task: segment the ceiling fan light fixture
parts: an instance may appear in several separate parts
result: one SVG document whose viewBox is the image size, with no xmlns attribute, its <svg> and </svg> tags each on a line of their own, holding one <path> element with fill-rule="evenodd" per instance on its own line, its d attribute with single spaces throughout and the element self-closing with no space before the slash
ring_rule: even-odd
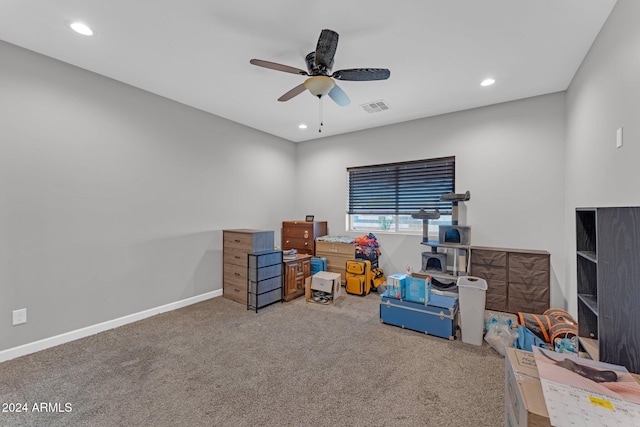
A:
<svg viewBox="0 0 640 427">
<path fill-rule="evenodd" d="M 74 22 L 70 24 L 71 29 L 80 34 L 84 35 L 89 36 L 93 35 L 93 30 L 85 24 L 80 22 Z"/>
<path fill-rule="evenodd" d="M 331 78 L 326 76 L 314 76 L 307 79 L 304 83 L 305 88 L 315 96 L 319 97 L 327 95 L 335 85 L 335 81 Z"/>
</svg>

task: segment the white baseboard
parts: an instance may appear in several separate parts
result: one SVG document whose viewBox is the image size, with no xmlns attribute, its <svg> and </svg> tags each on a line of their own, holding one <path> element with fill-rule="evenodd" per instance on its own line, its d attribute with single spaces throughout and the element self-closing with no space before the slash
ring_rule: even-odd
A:
<svg viewBox="0 0 640 427">
<path fill-rule="evenodd" d="M 92 335 L 111 329 L 131 323 L 159 314 L 177 309 L 216 297 L 222 296 L 222 290 L 217 290 L 150 309 L 111 320 L 37 341 L 12 348 L 6 350 L 0 351 L 0 362 L 2 362 L 33 353 L 62 344 Z"/>
</svg>

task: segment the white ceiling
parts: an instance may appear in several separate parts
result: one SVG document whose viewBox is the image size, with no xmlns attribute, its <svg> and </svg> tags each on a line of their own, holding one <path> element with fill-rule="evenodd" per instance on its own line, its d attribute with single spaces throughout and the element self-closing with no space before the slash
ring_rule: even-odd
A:
<svg viewBox="0 0 640 427">
<path fill-rule="evenodd" d="M 566 89 L 614 5 L 616 0 L 399 0 L 394 2 L 375 0 L 324 0 L 313 2 L 297 0 L 232 0 L 1 0 L 0 5 L 0 39 L 274 135 L 297 142 L 564 90 Z M 339 81 L 340 86 L 352 100 L 350 105 L 342 108 L 328 98 L 324 100 L 324 129 L 318 134 L 319 100 L 306 92 L 285 103 L 276 99 L 303 81 L 306 77 L 253 66 L 248 60 L 256 58 L 305 69 L 304 56 L 314 50 L 322 28 L 334 29 L 340 36 L 333 69 L 374 67 L 391 69 L 389 80 L 368 82 Z M 78 35 L 67 26 L 76 19 L 89 25 L 96 33 L 90 37 Z M 377 113 L 367 113 L 360 105 L 383 100 L 391 109 Z M 481 87 L 479 82 L 488 76 L 497 79 L 493 86 Z M 305 131 L 297 128 L 302 121 L 310 126 Z"/>
</svg>

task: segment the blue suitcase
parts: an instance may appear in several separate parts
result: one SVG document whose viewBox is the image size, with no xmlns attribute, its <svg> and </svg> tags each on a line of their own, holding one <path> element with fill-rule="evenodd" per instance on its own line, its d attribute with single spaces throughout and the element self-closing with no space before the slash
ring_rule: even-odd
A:
<svg viewBox="0 0 640 427">
<path fill-rule="evenodd" d="M 428 304 L 424 304 L 407 301 L 390 297 L 385 292 L 381 295 L 380 312 L 380 319 L 383 323 L 401 327 L 452 340 L 456 338 L 459 307 L 457 298 L 453 297 L 432 294 Z"/>
<path fill-rule="evenodd" d="M 320 271 L 327 271 L 327 258 L 325 257 L 317 257 L 313 256 L 311 260 L 311 274 L 312 276 L 316 273 Z"/>
</svg>

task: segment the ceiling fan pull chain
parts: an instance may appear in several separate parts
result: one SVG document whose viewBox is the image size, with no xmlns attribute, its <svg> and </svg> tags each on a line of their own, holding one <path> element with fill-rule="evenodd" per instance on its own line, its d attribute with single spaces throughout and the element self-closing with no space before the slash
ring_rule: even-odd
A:
<svg viewBox="0 0 640 427">
<path fill-rule="evenodd" d="M 322 96 L 319 96 L 319 133 L 321 133 L 321 131 L 323 124 L 323 105 Z"/>
</svg>

